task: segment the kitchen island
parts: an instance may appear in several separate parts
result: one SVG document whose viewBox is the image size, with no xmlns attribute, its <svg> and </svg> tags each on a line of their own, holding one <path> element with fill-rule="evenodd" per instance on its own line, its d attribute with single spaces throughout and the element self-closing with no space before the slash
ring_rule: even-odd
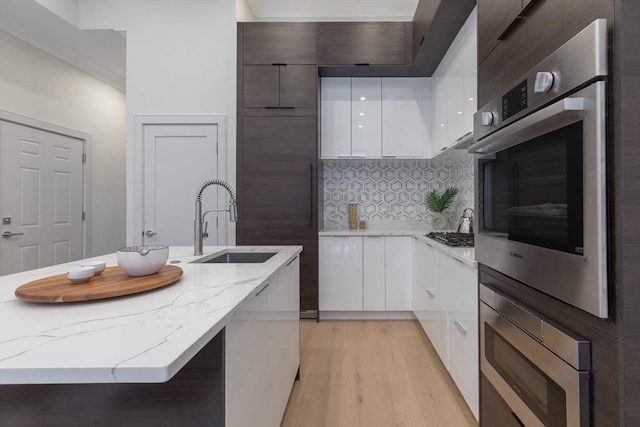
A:
<svg viewBox="0 0 640 427">
<path fill-rule="evenodd" d="M 298 319 L 299 314 L 299 246 L 281 247 L 205 247 L 205 254 L 236 250 L 271 251 L 278 253 L 262 264 L 198 264 L 191 247 L 170 247 L 169 262 L 182 268 L 184 273 L 178 282 L 160 289 L 118 298 L 79 303 L 42 304 L 20 301 L 14 295 L 15 288 L 25 283 L 64 272 L 71 263 L 0 277 L 0 425 L 138 425 L 142 422 L 158 425 L 240 425 L 267 413 L 275 420 L 284 409 L 299 363 Z M 257 394 L 271 389 L 273 405 L 265 405 Z M 115 254 L 100 257 L 110 266 L 117 266 Z M 238 406 L 237 397 L 245 395 L 248 389 L 250 398 Z"/>
</svg>

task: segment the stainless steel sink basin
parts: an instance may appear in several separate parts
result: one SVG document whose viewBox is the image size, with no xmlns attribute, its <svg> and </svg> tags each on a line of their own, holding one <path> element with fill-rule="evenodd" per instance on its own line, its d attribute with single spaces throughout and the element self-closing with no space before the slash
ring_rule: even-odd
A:
<svg viewBox="0 0 640 427">
<path fill-rule="evenodd" d="M 259 263 L 264 263 L 278 253 L 276 252 L 240 252 L 231 251 L 223 253 L 211 255 L 192 261 L 192 263 L 229 263 L 236 264 Z"/>
</svg>

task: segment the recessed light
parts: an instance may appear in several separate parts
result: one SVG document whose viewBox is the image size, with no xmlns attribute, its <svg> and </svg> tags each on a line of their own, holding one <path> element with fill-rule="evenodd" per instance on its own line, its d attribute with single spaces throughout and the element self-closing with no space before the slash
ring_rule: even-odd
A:
<svg viewBox="0 0 640 427">
<path fill-rule="evenodd" d="M 463 114 L 463 112 L 461 111 L 456 112 L 459 114 Z"/>
<path fill-rule="evenodd" d="M 445 126 L 444 123 L 441 123 L 440 126 L 443 127 Z"/>
<path fill-rule="evenodd" d="M 364 116 L 364 113 L 362 112 L 359 113 L 360 116 Z"/>
<path fill-rule="evenodd" d="M 364 126 L 362 125 L 358 125 L 359 128 L 362 128 Z"/>
<path fill-rule="evenodd" d="M 366 97 L 360 97 L 361 102 L 362 101 L 365 101 L 366 99 Z"/>
<path fill-rule="evenodd" d="M 470 101 L 472 101 L 476 98 L 471 97 L 467 99 Z"/>
</svg>

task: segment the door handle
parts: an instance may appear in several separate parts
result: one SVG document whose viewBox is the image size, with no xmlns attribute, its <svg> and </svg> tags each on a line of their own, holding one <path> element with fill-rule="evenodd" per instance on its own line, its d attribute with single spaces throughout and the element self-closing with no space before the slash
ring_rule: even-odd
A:
<svg viewBox="0 0 640 427">
<path fill-rule="evenodd" d="M 144 232 L 144 236 L 148 237 L 152 237 L 158 233 L 151 231 L 153 230 L 147 230 Z"/>
<path fill-rule="evenodd" d="M 9 231 L 6 231 L 2 233 L 2 237 L 5 238 L 9 238 L 15 236 L 23 235 L 25 233 L 13 233 Z"/>
</svg>

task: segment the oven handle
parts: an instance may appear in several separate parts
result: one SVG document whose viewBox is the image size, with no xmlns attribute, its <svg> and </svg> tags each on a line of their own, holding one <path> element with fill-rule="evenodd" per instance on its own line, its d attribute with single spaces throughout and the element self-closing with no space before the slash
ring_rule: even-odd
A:
<svg viewBox="0 0 640 427">
<path fill-rule="evenodd" d="M 492 133 L 469 147 L 469 153 L 484 154 L 489 155 L 511 147 L 564 126 L 574 123 L 582 118 L 585 107 L 586 99 L 581 97 L 572 98 L 567 97 L 533 113 L 511 124 Z"/>
</svg>

